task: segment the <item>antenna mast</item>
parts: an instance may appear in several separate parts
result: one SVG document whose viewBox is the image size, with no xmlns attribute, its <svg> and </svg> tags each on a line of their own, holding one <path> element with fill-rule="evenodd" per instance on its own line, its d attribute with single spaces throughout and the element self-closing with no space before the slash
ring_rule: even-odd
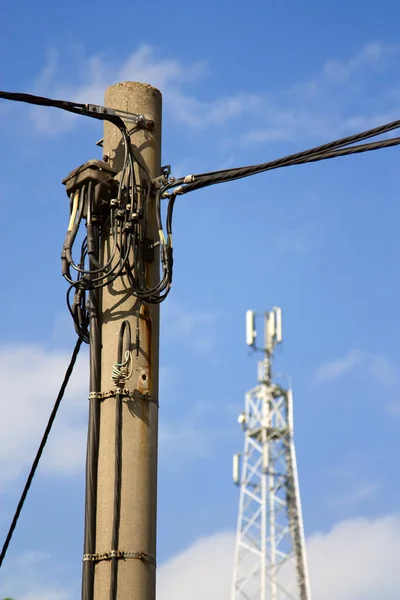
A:
<svg viewBox="0 0 400 600">
<path fill-rule="evenodd" d="M 235 454 L 233 462 L 233 478 L 236 485 L 240 486 L 240 496 L 232 592 L 231 600 L 311 600 L 295 450 L 293 436 L 293 401 L 291 389 L 285 389 L 273 381 L 272 369 L 275 347 L 282 342 L 282 314 L 280 308 L 276 307 L 264 315 L 265 343 L 263 348 L 256 348 L 255 311 L 246 311 L 246 343 L 252 348 L 263 352 L 264 358 L 258 364 L 258 385 L 247 393 L 245 399 L 245 410 L 238 416 L 245 435 L 244 454 Z"/>
</svg>

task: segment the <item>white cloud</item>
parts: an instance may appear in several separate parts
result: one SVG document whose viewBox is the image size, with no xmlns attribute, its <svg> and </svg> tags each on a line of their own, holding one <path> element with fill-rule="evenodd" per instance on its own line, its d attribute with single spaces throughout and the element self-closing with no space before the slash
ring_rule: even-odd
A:
<svg viewBox="0 0 400 600">
<path fill-rule="evenodd" d="M 321 139 L 336 138 L 370 128 L 397 118 L 398 94 L 392 95 L 392 79 L 386 84 L 380 80 L 379 87 L 373 84 L 382 71 L 391 72 L 398 78 L 398 65 L 395 59 L 400 47 L 375 42 L 366 45 L 353 56 L 343 61 L 331 60 L 322 65 L 320 72 L 309 79 L 297 83 L 287 90 L 264 96 L 263 113 L 257 121 L 257 126 L 244 134 L 243 141 L 249 145 L 277 141 L 288 141 L 317 138 Z M 357 75 L 356 83 L 349 94 L 349 84 L 354 83 Z"/>
<path fill-rule="evenodd" d="M 204 312 L 189 310 L 181 305 L 170 301 L 162 306 L 163 333 L 168 343 L 174 342 L 180 345 L 184 344 L 199 354 L 207 355 L 214 360 L 216 359 L 215 349 L 217 341 L 215 334 L 215 319 L 213 315 Z"/>
<path fill-rule="evenodd" d="M 213 438 L 212 434 L 204 427 L 197 426 L 189 420 L 169 422 L 165 422 L 161 419 L 159 431 L 160 461 L 166 461 L 166 466 L 173 471 L 179 471 L 186 463 L 196 459 L 208 457 L 210 455 Z"/>
<path fill-rule="evenodd" d="M 392 402 L 387 405 L 386 408 L 387 413 L 392 417 L 396 418 L 396 419 L 400 418 L 400 401 L 396 401 Z"/>
<path fill-rule="evenodd" d="M 170 470 L 177 472 L 195 460 L 210 459 L 227 440 L 231 439 L 237 428 L 235 423 L 220 427 L 211 427 L 210 422 L 210 415 L 215 415 L 215 405 L 209 402 L 201 401 L 194 404 L 189 410 L 186 416 L 177 417 L 176 410 L 172 419 L 163 418 L 163 413 L 160 414 L 159 439 L 160 452 L 159 459 Z"/>
<path fill-rule="evenodd" d="M 0 487 L 14 480 L 31 464 L 49 416 L 70 358 L 67 353 L 50 351 L 36 345 L 0 347 L 0 382 L 2 393 L 0 400 L 0 408 L 2 416 L 0 423 Z M 84 416 L 87 410 L 87 395 L 88 381 L 86 357 L 81 357 L 77 363 L 43 457 L 42 467 L 45 471 L 58 472 L 72 472 L 81 467 L 84 460 Z"/>
<path fill-rule="evenodd" d="M 377 383 L 382 385 L 391 386 L 396 384 L 398 380 L 397 370 L 395 368 L 390 362 L 389 360 L 382 356 L 373 355 L 369 355 L 365 358 L 369 364 L 370 371 L 373 379 Z"/>
<path fill-rule="evenodd" d="M 315 229 L 309 221 L 307 225 L 302 227 L 283 228 L 272 234 L 272 240 L 277 253 L 284 255 L 291 255 L 302 256 L 307 254 L 315 248 L 316 240 L 316 234 L 313 230 Z M 275 255 L 273 260 L 276 260 Z"/>
<path fill-rule="evenodd" d="M 309 569 L 313 598 L 326 600 L 393 600 L 398 597 L 400 558 L 400 514 L 373 519 L 357 518 L 339 522 L 329 532 L 312 534 L 307 542 Z M 234 531 L 228 531 L 201 538 L 165 563 L 159 569 L 157 581 L 157 600 L 173 600 L 189 597 L 193 600 L 229 600 L 233 567 L 235 536 Z M 8 595 L 23 600 L 70 600 L 72 596 L 67 587 L 54 580 L 49 569 L 48 560 L 45 556 L 36 562 L 31 560 L 27 563 L 21 558 L 7 563 L 0 586 L 0 596 Z"/>
<path fill-rule="evenodd" d="M 172 117 L 187 126 L 197 128 L 220 124 L 245 116 L 245 120 L 240 127 L 242 140 L 249 144 L 282 141 L 305 138 L 325 138 L 338 136 L 391 120 L 397 113 L 397 97 L 392 98 L 390 106 L 385 105 L 386 94 L 380 85 L 379 103 L 369 104 L 371 93 L 365 94 L 366 88 L 371 81 L 371 68 L 374 74 L 396 63 L 392 60 L 398 53 L 399 47 L 378 42 L 368 44 L 351 57 L 344 61 L 331 60 L 322 65 L 321 70 L 314 78 L 299 82 L 286 90 L 274 92 L 235 91 L 229 95 L 200 100 L 193 92 L 193 85 L 207 74 L 208 68 L 205 62 L 186 63 L 181 60 L 160 56 L 151 45 L 143 45 L 118 62 L 100 54 L 85 56 L 83 50 L 73 59 L 78 62 L 74 83 L 67 83 L 61 72 L 62 64 L 59 53 L 55 50 L 50 51 L 46 65 L 36 80 L 35 91 L 40 94 L 82 102 L 103 103 L 105 87 L 119 81 L 132 80 L 147 82 L 162 90 L 165 107 Z M 76 120 L 76 116 L 36 106 L 32 111 L 36 127 L 43 133 L 58 133 L 68 130 Z M 356 113 L 351 111 L 346 83 L 356 75 L 360 78 L 360 86 L 352 92 L 352 99 L 358 98 Z M 257 127 L 249 130 L 248 125 L 257 121 Z"/>
<path fill-rule="evenodd" d="M 72 600 L 73 596 L 66 587 L 55 581 L 53 569 L 49 568 L 50 558 L 48 554 L 40 552 L 30 552 L 11 559 L 7 559 L 2 568 L 2 577 L 0 583 L 0 598 L 9 597 L 18 600 Z"/>
<path fill-rule="evenodd" d="M 296 83 L 287 89 L 274 91 L 266 90 L 257 91 L 236 89 L 222 95 L 196 96 L 195 85 L 207 75 L 209 67 L 203 60 L 192 63 L 162 55 L 153 47 L 146 44 L 124 57 L 113 58 L 102 54 L 86 55 L 84 49 L 66 54 L 53 49 L 49 53 L 47 62 L 35 81 L 34 90 L 37 94 L 77 101 L 103 104 L 105 87 L 119 81 L 132 80 L 147 82 L 162 90 L 166 113 L 177 123 L 187 127 L 198 129 L 230 123 L 229 139 L 225 139 L 225 148 L 230 154 L 240 138 L 242 148 L 247 149 L 257 144 L 294 141 L 304 143 L 338 137 L 397 118 L 398 93 L 393 93 L 393 80 L 398 77 L 396 57 L 400 48 L 377 41 L 366 45 L 348 59 L 327 61 L 316 74 Z M 69 130 L 81 118 L 62 111 L 33 106 L 31 114 L 37 131 L 44 134 L 59 134 Z M 386 82 L 379 79 L 379 85 L 373 85 L 383 72 L 390 75 Z M 347 89 L 352 84 L 351 95 Z"/>
<path fill-rule="evenodd" d="M 364 362 L 364 357 L 363 353 L 357 350 L 351 350 L 342 358 L 328 362 L 319 367 L 316 373 L 315 378 L 317 382 L 322 382 L 338 378 L 354 368 Z"/>
<path fill-rule="evenodd" d="M 162 56 L 154 47 L 145 44 L 124 58 L 113 58 L 102 54 L 86 55 L 82 48 L 66 55 L 54 49 L 49 52 L 46 64 L 34 83 L 34 90 L 37 94 L 77 101 L 103 104 L 105 87 L 119 81 L 130 80 L 147 82 L 162 90 L 166 112 L 177 122 L 187 127 L 202 129 L 210 126 L 223 125 L 236 119 L 235 128 L 230 130 L 231 139 L 226 141 L 226 149 L 230 152 L 240 138 L 245 147 L 271 142 L 321 140 L 348 134 L 397 118 L 398 93 L 393 93 L 392 80 L 398 76 L 396 59 L 400 47 L 376 41 L 367 45 L 345 60 L 328 60 L 314 76 L 298 82 L 285 90 L 270 91 L 234 90 L 228 94 L 199 99 L 193 86 L 206 76 L 210 67 L 203 61 L 189 63 L 184 60 Z M 47 134 L 58 134 L 69 130 L 81 118 L 59 110 L 34 107 L 30 111 L 37 131 Z M 391 74 L 386 83 L 379 80 L 379 86 L 373 84 L 382 72 Z M 73 75 L 67 74 L 66 67 L 71 67 Z M 350 95 L 347 87 L 354 83 L 357 76 Z"/>
<path fill-rule="evenodd" d="M 24 593 L 20 595 L 18 600 L 70 600 L 72 596 L 68 591 L 58 588 L 41 588 L 34 591 Z"/>
<path fill-rule="evenodd" d="M 377 482 L 367 482 L 359 485 L 337 497 L 332 499 L 332 504 L 345 508 L 353 508 L 361 503 L 375 499 L 381 488 L 380 484 Z"/>
<path fill-rule="evenodd" d="M 325 363 L 318 368 L 315 375 L 315 383 L 321 383 L 336 379 L 357 368 L 362 366 L 368 369 L 369 374 L 376 383 L 387 386 L 392 386 L 397 383 L 398 379 L 396 370 L 389 360 L 382 356 L 354 349 L 341 358 Z"/>
<path fill-rule="evenodd" d="M 78 426 L 64 425 L 61 430 L 58 428 L 51 443 L 49 443 L 49 449 L 43 460 L 43 468 L 53 474 L 62 473 L 62 475 L 73 474 L 80 472 L 84 464 L 86 454 L 85 450 L 87 437 L 87 429 L 86 425 Z M 82 396 L 82 403 L 86 410 L 88 410 L 88 402 Z"/>
<path fill-rule="evenodd" d="M 390 516 L 374 520 L 362 518 L 342 522 L 336 526 L 327 534 L 318 534 L 312 537 L 309 545 L 310 563 L 313 591 L 316 597 L 322 597 L 326 600 L 333 600 L 339 598 L 343 600 L 372 600 L 378 597 L 382 600 L 391 600 L 398 595 L 398 575 L 400 564 L 400 516 Z"/>
<path fill-rule="evenodd" d="M 382 60 L 398 53 L 398 47 L 391 45 L 385 44 L 379 42 L 369 43 L 364 47 L 354 56 L 347 60 L 341 62 L 333 60 L 326 62 L 323 68 L 323 75 L 328 79 L 332 81 L 341 83 L 345 82 L 358 71 L 375 67 L 381 64 Z"/>
<path fill-rule="evenodd" d="M 186 64 L 180 60 L 160 57 L 154 48 L 148 45 L 143 45 L 123 60 L 115 61 L 99 54 L 88 57 L 81 53 L 79 59 L 79 73 L 83 82 L 76 81 L 72 84 L 67 84 L 61 75 L 60 59 L 55 51 L 51 52 L 47 63 L 37 79 L 35 86 L 36 93 L 78 102 L 103 104 L 106 87 L 120 81 L 132 80 L 149 83 L 162 91 L 165 108 L 181 123 L 194 127 L 203 127 L 207 125 L 222 123 L 243 114 L 252 106 L 256 105 L 258 101 L 257 95 L 238 93 L 229 97 L 203 101 L 184 91 L 184 87 L 197 81 L 207 72 L 206 64 L 202 62 Z M 46 110 L 41 107 L 36 107 L 31 110 L 37 129 L 43 133 L 60 133 L 69 129 L 77 118 L 67 113 L 61 115 L 59 110 L 56 117 L 54 110 Z"/>
<path fill-rule="evenodd" d="M 313 597 L 325 600 L 377 600 L 392 600 L 398 597 L 398 574 L 400 567 L 400 517 L 395 515 L 371 520 L 361 518 L 340 522 L 329 532 L 312 535 L 308 542 L 309 568 Z M 228 532 L 201 539 L 162 566 L 159 573 L 158 584 L 158 600 L 173 600 L 180 598 L 189 597 L 193 600 L 229 600 L 233 562 L 234 534 Z"/>
<path fill-rule="evenodd" d="M 0 347 L 0 385 L 2 392 L 0 400 L 0 493 L 13 492 L 14 487 L 9 485 L 16 481 L 22 473 L 26 474 L 32 462 L 46 425 L 70 358 L 67 352 L 50 350 L 37 345 Z M 81 472 L 85 464 L 88 408 L 88 357 L 85 351 L 78 359 L 41 460 L 39 471 L 48 475 L 63 477 Z M 169 463 L 179 457 L 185 448 L 185 461 L 207 455 L 210 440 L 190 416 L 178 424 L 173 415 L 164 419 L 162 414 L 159 436 L 160 450 Z M 202 318 L 186 315 L 182 320 L 174 321 L 180 336 L 191 338 L 195 325 L 203 323 Z M 160 369 L 160 381 L 161 395 L 175 386 L 174 371 L 163 365 Z M 194 337 L 195 349 L 201 348 L 201 338 Z"/>
<path fill-rule="evenodd" d="M 354 511 L 357 506 L 358 510 L 362 504 L 378 500 L 382 485 L 371 471 L 371 465 L 362 452 L 355 452 L 349 455 L 337 465 L 324 468 L 324 478 L 328 484 L 327 493 L 328 502 L 333 508 Z"/>
<path fill-rule="evenodd" d="M 167 562 L 160 568 L 157 585 L 157 600 L 175 600 L 179 598 L 189 598 L 193 600 L 228 600 L 230 589 L 234 544 L 234 537 L 231 532 L 215 534 L 211 537 L 198 539 L 193 545 Z"/>
</svg>

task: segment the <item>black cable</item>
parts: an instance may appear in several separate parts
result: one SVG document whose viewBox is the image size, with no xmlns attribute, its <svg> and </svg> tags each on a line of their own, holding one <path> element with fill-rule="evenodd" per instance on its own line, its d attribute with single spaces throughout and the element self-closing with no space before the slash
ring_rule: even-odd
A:
<svg viewBox="0 0 400 600">
<path fill-rule="evenodd" d="M 158 229 L 162 231 L 161 216 L 161 198 L 169 198 L 167 210 L 166 223 L 167 240 L 163 243 L 160 238 L 161 245 L 164 252 L 168 278 L 167 291 L 171 285 L 173 264 L 172 229 L 173 210 L 177 196 L 183 194 L 217 184 L 237 180 L 274 169 L 324 160 L 396 146 L 400 144 L 400 137 L 363 144 L 358 143 L 364 140 L 384 134 L 400 127 L 400 119 L 375 128 L 321 145 L 307 150 L 265 163 L 260 164 L 193 175 L 177 179 L 171 178 L 156 192 L 156 216 Z"/>
<path fill-rule="evenodd" d="M 100 431 L 100 403 L 98 398 L 90 396 L 89 403 L 88 435 L 87 440 L 86 467 L 85 506 L 84 554 L 93 555 L 96 550 L 96 528 L 98 460 Z M 90 325 L 89 333 L 90 351 L 90 392 L 99 393 L 101 386 L 101 338 L 99 318 L 99 290 L 89 290 L 89 305 L 88 309 Z M 94 189 L 89 183 L 88 194 L 88 236 L 90 231 L 92 236 L 91 249 L 89 256 L 89 265 L 94 266 L 98 265 L 99 253 L 99 228 L 91 223 L 91 218 Z M 95 565 L 93 561 L 83 561 L 82 572 L 82 600 L 93 600 L 94 588 L 94 573 Z"/>
<path fill-rule="evenodd" d="M 200 175 L 193 175 L 190 182 L 175 188 L 175 195 L 179 194 L 183 194 L 216 184 L 233 181 L 279 168 L 302 164 L 354 154 L 376 150 L 399 145 L 400 139 L 399 137 L 366 144 L 361 144 L 343 148 L 334 146 L 334 142 L 325 146 L 332 146 L 332 149 L 325 149 L 321 150 L 322 147 L 317 147 L 306 151 L 291 155 L 266 163 L 229 170 L 217 171 L 213 173 Z"/>
<path fill-rule="evenodd" d="M 74 349 L 59 392 L 51 413 L 44 433 L 38 449 L 25 485 L 19 501 L 7 535 L 0 554 L 0 567 L 1 567 L 5 557 L 15 529 L 21 512 L 32 482 L 55 419 L 58 410 L 66 389 L 76 361 L 82 343 L 82 339 L 78 338 Z"/>
<path fill-rule="evenodd" d="M 112 531 L 111 549 L 113 552 L 111 559 L 110 594 L 110 600 L 117 600 L 117 588 L 118 558 L 116 554 L 118 552 L 120 520 L 121 498 L 122 460 L 122 397 L 120 393 L 116 393 L 116 400 L 115 427 L 115 455 L 114 478 L 114 501 Z M 124 361 L 124 357 L 126 353 L 131 351 L 131 330 L 130 323 L 125 319 L 121 325 L 118 342 L 117 364 L 120 369 Z M 125 352 L 124 349 L 124 339 L 125 329 L 126 333 Z M 119 389 L 118 381 L 116 382 L 117 385 Z M 127 363 L 130 364 L 130 358 Z"/>
<path fill-rule="evenodd" d="M 0 91 L 0 97 L 6 100 L 23 102 L 35 105 L 58 108 L 70 112 L 113 123 L 120 129 L 125 148 L 125 155 L 119 187 L 118 200 L 121 200 L 125 177 L 127 171 L 127 183 L 125 187 L 129 198 L 126 204 L 128 218 L 120 225 L 131 229 L 133 237 L 138 238 L 141 230 L 140 224 L 132 222 L 135 210 L 138 205 L 138 197 L 134 166 L 134 157 L 129 134 L 122 118 L 115 114 L 110 114 L 110 109 L 93 105 L 53 99 L 29 94 Z M 121 275 L 126 266 L 131 272 L 136 267 L 128 264 L 129 254 L 129 248 L 126 256 L 116 263 L 110 271 L 105 266 L 93 265 L 93 270 L 103 274 L 95 279 L 91 278 L 90 286 L 85 279 L 86 271 L 75 264 L 72 259 L 72 246 L 77 233 L 82 215 L 82 205 L 80 201 L 78 218 L 74 222 L 72 230 L 68 232 L 62 253 L 63 267 L 63 275 L 70 284 L 74 283 L 71 277 L 70 267 L 83 274 L 80 283 L 80 288 L 92 289 L 109 285 L 114 278 L 110 282 L 110 273 L 115 273 L 115 278 Z M 131 292 L 138 297 L 150 303 L 156 303 L 161 301 L 161 295 L 164 299 L 170 288 L 170 267 L 168 263 L 170 253 L 163 253 L 162 258 L 163 277 L 155 287 L 148 288 L 146 284 L 145 267 L 138 277 L 131 279 L 139 286 Z M 145 123 L 145 119 L 140 115 L 136 115 L 139 122 Z M 83 314 L 80 302 L 77 302 L 77 311 Z M 80 198 L 85 197 L 85 192 L 82 188 Z M 140 218 L 145 218 L 144 210 Z M 139 247 L 136 242 L 132 247 Z M 83 320 L 78 315 L 77 320 Z M 109 262 L 113 262 L 112 255 Z M 143 238 L 139 240 L 143 244 Z"/>
<path fill-rule="evenodd" d="M 19 93 L 0 91 L 0 98 L 7 100 L 21 102 L 41 106 L 52 107 L 64 110 L 73 113 L 94 118 L 98 120 L 109 121 L 115 124 L 116 126 L 126 128 L 121 118 L 116 115 L 112 115 L 102 112 L 95 113 L 89 110 L 89 105 L 85 104 L 62 100 L 57 100 L 25 93 Z"/>
<path fill-rule="evenodd" d="M 141 222 L 135 222 L 133 217 L 138 206 L 138 198 L 134 167 L 134 158 L 129 133 L 121 117 L 116 114 L 108 114 L 110 109 L 93 105 L 46 98 L 29 94 L 4 92 L 0 90 L 0 98 L 43 106 L 53 107 L 97 119 L 111 122 L 120 129 L 125 149 L 124 161 L 119 186 L 118 201 L 121 201 L 124 189 L 127 196 L 125 206 L 126 214 L 120 223 L 114 227 L 126 230 L 132 238 L 132 248 L 136 263 L 130 265 L 129 252 L 123 257 L 123 253 L 109 271 L 110 260 L 107 266 L 93 263 L 93 270 L 100 275 L 95 279 L 91 277 L 89 286 L 86 271 L 73 263 L 71 256 L 73 240 L 79 227 L 79 220 L 74 224 L 73 231 L 68 233 L 63 254 L 63 276 L 72 284 L 69 268 L 73 268 L 82 274 L 79 283 L 80 288 L 93 289 L 108 285 L 126 270 L 132 287 L 131 293 L 141 300 L 150 303 L 159 303 L 167 296 L 171 287 L 173 263 L 172 236 L 172 219 L 175 200 L 178 194 L 183 194 L 212 185 L 243 178 L 277 168 L 317 161 L 394 146 L 400 143 L 399 138 L 363 145 L 355 145 L 367 139 L 388 133 L 400 127 L 400 119 L 363 132 L 342 138 L 299 153 L 261 164 L 203 173 L 176 180 L 171 179 L 156 195 L 156 215 L 159 238 L 161 263 L 163 275 L 158 284 L 150 288 L 146 284 L 144 262 L 135 258 L 145 239 Z M 174 188 L 167 208 L 167 241 L 164 237 L 161 219 L 160 199 L 167 196 L 166 192 L 170 188 Z M 84 323 L 84 312 L 80 302 L 76 302 L 76 321 Z M 146 216 L 145 207 L 141 207 L 142 213 L 138 218 L 144 220 Z M 85 326 L 79 325 L 78 331 L 84 330 Z M 113 235 L 117 231 L 112 227 Z"/>
<path fill-rule="evenodd" d="M 160 222 L 160 200 L 168 189 L 174 188 L 172 195 L 172 202 L 169 206 L 167 218 L 167 233 L 171 228 L 171 223 L 173 207 L 176 195 L 183 194 L 212 185 L 236 180 L 278 168 L 322 160 L 394 146 L 400 144 L 400 138 L 394 138 L 362 145 L 357 143 L 370 138 L 385 134 L 400 127 L 400 119 L 369 130 L 349 136 L 294 154 L 269 162 L 235 168 L 197 174 L 175 180 L 171 179 L 157 195 L 157 221 Z"/>
<path fill-rule="evenodd" d="M 93 211 L 88 198 L 90 194 L 83 186 L 72 195 L 70 201 L 70 222 L 62 252 L 62 275 L 75 289 L 75 296 L 72 306 L 68 296 L 68 306 L 74 320 L 76 331 L 88 340 L 88 320 L 84 305 L 85 294 L 88 290 L 101 288 L 110 285 L 116 278 L 127 275 L 131 289 L 131 293 L 139 299 L 148 303 L 160 303 L 170 291 L 172 267 L 171 260 L 172 252 L 162 247 L 161 251 L 162 277 L 152 288 L 146 284 L 146 261 L 144 257 L 147 224 L 146 220 L 149 203 L 150 185 L 140 205 L 135 176 L 133 149 L 126 131 L 121 130 L 124 142 L 125 151 L 117 198 L 111 206 L 109 221 L 101 226 L 101 233 L 109 230 L 114 243 L 105 264 L 91 263 L 86 267 L 85 262 L 89 254 L 92 227 L 90 221 Z M 82 219 L 86 215 L 87 233 L 78 265 L 73 261 L 72 254 L 73 247 Z M 77 272 L 76 280 L 72 278 L 71 269 Z M 158 230 L 162 232 L 161 223 Z"/>
<path fill-rule="evenodd" d="M 304 157 L 310 154 L 319 153 L 339 148 L 360 142 L 366 139 L 387 133 L 393 130 L 400 128 L 400 120 L 396 120 L 369 130 L 341 138 L 295 154 L 278 160 L 267 163 L 263 163 L 246 167 L 240 167 L 232 169 L 227 169 L 195 175 L 195 178 L 207 177 L 217 174 L 221 174 L 221 175 L 248 169 L 258 169 L 271 164 L 279 162 L 286 159 L 298 157 L 299 158 Z"/>
</svg>

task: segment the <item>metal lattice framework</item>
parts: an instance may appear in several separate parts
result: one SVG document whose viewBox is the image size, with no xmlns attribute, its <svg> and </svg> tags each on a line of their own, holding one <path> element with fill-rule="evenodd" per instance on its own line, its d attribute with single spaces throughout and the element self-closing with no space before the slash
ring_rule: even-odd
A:
<svg viewBox="0 0 400 600">
<path fill-rule="evenodd" d="M 272 312 L 266 315 L 267 348 L 264 360 L 259 363 L 258 385 L 245 395 L 245 411 L 238 417 L 245 434 L 245 443 L 241 471 L 239 476 L 239 454 L 234 459 L 234 480 L 240 487 L 240 496 L 234 571 L 232 591 L 232 600 L 311 600 L 306 555 L 293 432 L 292 393 L 271 381 L 271 364 L 274 345 L 280 341 L 280 336 L 276 336 L 267 324 Z"/>
</svg>

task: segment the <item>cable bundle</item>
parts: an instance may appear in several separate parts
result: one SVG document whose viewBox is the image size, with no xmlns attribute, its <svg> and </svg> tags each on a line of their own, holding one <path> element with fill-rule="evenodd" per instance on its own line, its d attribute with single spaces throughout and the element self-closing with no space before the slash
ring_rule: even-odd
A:
<svg viewBox="0 0 400 600">
<path fill-rule="evenodd" d="M 90 185 L 83 189 L 78 197 L 71 198 L 71 218 L 63 253 L 63 275 L 71 284 L 68 294 L 68 304 L 79 335 L 88 340 L 88 317 L 85 298 L 86 292 L 107 285 L 123 274 L 127 276 L 132 294 L 142 302 L 159 303 L 165 299 L 171 289 L 173 269 L 172 221 L 176 196 L 212 185 L 240 179 L 278 168 L 318 161 L 400 145 L 400 137 L 360 144 L 365 140 L 388 133 L 400 127 L 399 120 L 298 153 L 265 163 L 192 175 L 177 179 L 164 177 L 159 178 L 155 201 L 155 208 L 159 239 L 151 248 L 145 248 L 149 197 L 152 191 L 151 185 L 138 196 L 134 168 L 134 159 L 129 134 L 122 119 L 134 121 L 137 125 L 152 128 L 154 123 L 145 119 L 143 115 L 135 115 L 95 105 L 70 102 L 25 94 L 4 92 L 0 91 L 0 98 L 59 108 L 73 113 L 111 122 L 121 130 L 125 152 L 124 162 L 116 202 L 111 204 L 108 222 L 98 226 L 91 222 L 92 207 L 92 192 Z M 158 284 L 149 288 L 146 283 L 144 253 L 160 246 L 162 277 Z M 114 248 L 106 265 L 94 260 L 95 246 L 99 250 L 99 240 L 105 227 L 110 227 Z M 80 262 L 76 265 L 72 259 L 72 247 L 84 213 L 88 216 L 88 235 L 81 248 Z M 161 199 L 168 199 L 165 238 L 161 216 Z M 75 298 L 72 306 L 70 300 L 71 289 L 75 289 Z M 71 277 L 71 268 L 78 272 L 75 280 Z M 83 266 L 88 260 L 89 268 Z"/>
<path fill-rule="evenodd" d="M 154 123 L 145 119 L 144 115 L 135 115 L 100 106 L 52 99 L 26 94 L 0 91 L 0 98 L 37 105 L 57 108 L 96 119 L 110 122 L 119 128 L 124 146 L 124 161 L 115 198 L 108 208 L 108 217 L 102 222 L 95 218 L 94 193 L 93 186 L 89 181 L 70 197 L 70 220 L 62 254 L 62 274 L 70 284 L 67 296 L 68 307 L 73 317 L 77 333 L 87 342 L 89 317 L 86 302 L 87 290 L 95 290 L 107 285 L 124 274 L 128 280 L 130 292 L 142 302 L 153 303 L 162 302 L 167 296 L 171 286 L 172 276 L 172 239 L 166 241 L 161 221 L 160 208 L 157 212 L 159 239 L 152 247 L 146 247 L 148 226 L 147 219 L 151 184 L 139 194 L 134 167 L 135 160 L 129 134 L 123 119 L 134 121 L 138 127 L 154 128 Z M 145 261 L 145 252 L 153 250 L 160 245 L 161 255 L 162 277 L 156 285 L 149 287 L 146 282 Z M 79 261 L 75 262 L 72 256 L 73 246 L 83 220 L 87 221 L 87 234 L 81 247 Z M 111 232 L 112 248 L 105 264 L 97 257 L 101 256 L 101 239 L 106 231 Z M 75 290 L 74 299 L 71 303 L 71 290 Z M 76 271 L 76 276 L 72 277 L 72 271 Z"/>
<path fill-rule="evenodd" d="M 152 250 L 148 245 L 148 204 L 151 192 L 150 185 L 139 194 L 135 176 L 133 154 L 128 134 L 122 129 L 125 151 L 124 164 L 119 182 L 113 180 L 115 196 L 99 207 L 100 200 L 96 191 L 96 184 L 92 181 L 83 184 L 70 194 L 70 218 L 62 253 L 62 274 L 70 284 L 67 294 L 67 304 L 74 321 L 77 333 L 88 343 L 89 310 L 86 301 L 87 292 L 109 285 L 118 278 L 127 277 L 129 291 L 142 302 L 159 303 L 166 297 L 171 286 L 172 274 L 172 249 L 167 251 L 162 226 L 158 227 L 160 239 L 154 246 L 161 244 L 161 257 L 163 272 L 163 277 L 157 285 L 149 287 L 146 282 L 146 258 L 145 253 Z M 87 232 L 80 249 L 79 261 L 73 259 L 73 250 L 83 221 L 86 222 Z M 107 257 L 102 260 L 105 240 L 110 240 L 110 246 Z M 74 290 L 74 298 L 71 302 L 71 294 Z"/>
<path fill-rule="evenodd" d="M 363 144 L 359 144 L 359 142 L 385 134 L 396 129 L 400 128 L 400 119 L 390 123 L 356 134 L 327 143 L 307 150 L 265 163 L 192 175 L 171 181 L 161 192 L 162 198 L 166 190 L 174 186 L 173 196 L 183 194 L 212 185 L 240 179 L 279 168 L 323 160 L 395 146 L 400 144 L 400 137 Z M 173 211 L 170 211 L 170 219 Z"/>
</svg>

